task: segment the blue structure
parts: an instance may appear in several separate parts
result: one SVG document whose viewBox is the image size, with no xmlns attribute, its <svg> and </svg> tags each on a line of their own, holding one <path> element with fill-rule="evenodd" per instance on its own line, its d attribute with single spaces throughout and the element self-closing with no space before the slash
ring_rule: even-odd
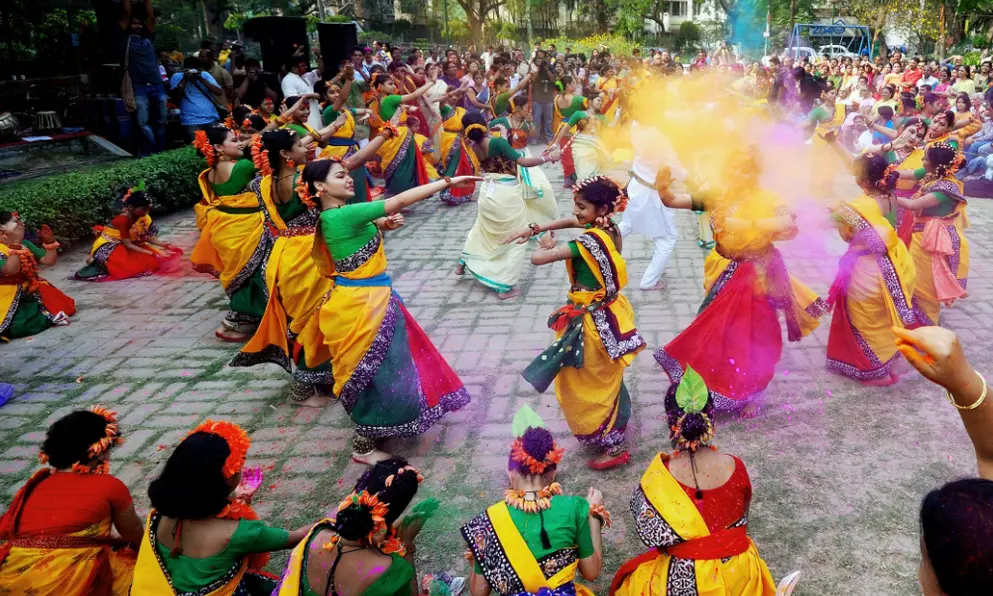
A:
<svg viewBox="0 0 993 596">
<path fill-rule="evenodd" d="M 850 52 L 857 55 L 872 55 L 872 35 L 868 26 L 847 24 L 843 19 L 838 19 L 832 24 L 815 24 L 809 23 L 795 24 L 788 41 L 787 46 L 788 51 L 798 47 L 811 47 L 816 50 L 819 46 L 828 45 L 842 45 Z"/>
</svg>

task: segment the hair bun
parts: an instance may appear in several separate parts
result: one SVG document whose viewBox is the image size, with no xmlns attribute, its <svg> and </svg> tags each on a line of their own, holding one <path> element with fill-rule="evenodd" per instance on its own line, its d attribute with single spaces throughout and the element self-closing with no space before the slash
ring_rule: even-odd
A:
<svg viewBox="0 0 993 596">
<path fill-rule="evenodd" d="M 555 449 L 554 439 L 551 433 L 547 429 L 542 427 L 538 428 L 533 427 L 529 427 L 521 437 L 524 450 L 531 457 L 539 461 L 543 461 L 551 450 Z"/>
</svg>

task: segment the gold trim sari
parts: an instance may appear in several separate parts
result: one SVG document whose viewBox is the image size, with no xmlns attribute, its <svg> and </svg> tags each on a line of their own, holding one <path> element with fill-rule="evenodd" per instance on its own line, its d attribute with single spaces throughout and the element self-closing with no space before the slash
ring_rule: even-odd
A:
<svg viewBox="0 0 993 596">
<path fill-rule="evenodd" d="M 346 123 L 327 140 L 327 146 L 320 152 L 320 158 L 334 157 L 343 160 L 355 154 L 359 148 L 359 142 L 355 140 L 356 122 L 351 110 L 346 107 L 341 109 L 346 116 Z M 364 164 L 349 172 L 355 184 L 355 195 L 345 202 L 349 204 L 365 202 L 369 200 L 370 189 L 374 186 Z"/>
<path fill-rule="evenodd" d="M 643 542 L 652 550 L 627 562 L 618 570 L 611 585 L 610 596 L 656 596 L 660 594 L 686 596 L 773 596 L 776 592 L 776 586 L 768 569 L 747 533 L 747 513 L 723 531 L 712 534 L 696 506 L 665 466 L 667 454 L 655 457 L 643 476 L 631 499 L 631 509 L 634 514 L 636 531 Z"/>
<path fill-rule="evenodd" d="M 969 268 L 970 246 L 964 231 L 969 226 L 966 211 L 967 203 L 963 195 L 963 183 L 950 176 L 929 184 L 921 189 L 920 193 L 942 192 L 955 203 L 954 211 L 948 215 L 925 215 L 926 209 L 921 213 L 915 214 L 909 250 L 917 272 L 913 298 L 915 314 L 920 325 L 938 325 L 941 308 L 968 296 L 967 285 Z"/>
<path fill-rule="evenodd" d="M 460 532 L 475 560 L 483 570 L 483 575 L 492 588 L 502 596 L 522 596 L 541 593 L 547 596 L 593 596 L 593 592 L 587 587 L 575 582 L 578 565 L 578 554 L 576 549 L 561 549 L 539 560 L 534 557 L 522 535 L 513 522 L 506 504 L 501 502 L 492 506 L 463 526 Z"/>
<path fill-rule="evenodd" d="M 576 289 L 576 276 L 572 258 L 565 263 L 573 288 L 568 295 L 569 303 L 549 316 L 548 326 L 556 332 L 556 340 L 525 369 L 523 377 L 541 393 L 554 381 L 556 397 L 572 432 L 582 445 L 601 450 L 613 450 L 623 443 L 625 429 L 631 415 L 631 400 L 623 380 L 624 371 L 647 344 L 635 328 L 633 307 L 621 291 L 627 284 L 626 262 L 617 250 L 609 233 L 593 227 L 575 239 L 582 258 L 601 286 L 596 290 Z"/>
<path fill-rule="evenodd" d="M 477 175 L 480 170 L 480 163 L 474 150 L 468 146 L 463 130 L 462 121 L 467 112 L 464 108 L 458 107 L 452 109 L 452 113 L 441 122 L 440 139 L 441 159 L 440 166 L 444 176 L 453 177 L 465 175 Z M 452 188 L 446 189 L 439 193 L 439 198 L 448 205 L 458 205 L 470 201 L 476 185 L 465 188 Z"/>
</svg>

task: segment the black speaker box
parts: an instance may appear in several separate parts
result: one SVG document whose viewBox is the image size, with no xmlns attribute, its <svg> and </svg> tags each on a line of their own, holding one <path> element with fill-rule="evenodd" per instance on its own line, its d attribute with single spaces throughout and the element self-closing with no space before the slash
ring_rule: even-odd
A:
<svg viewBox="0 0 993 596">
<path fill-rule="evenodd" d="M 264 70 L 270 72 L 277 72 L 284 66 L 294 59 L 293 54 L 297 47 L 301 46 L 305 48 L 304 58 L 310 59 L 305 19 L 297 17 L 259 17 L 246 21 L 243 25 L 243 31 L 246 36 L 259 44 L 262 56 L 262 65 Z M 310 66 L 315 66 L 312 61 Z"/>
<path fill-rule="evenodd" d="M 358 45 L 357 28 L 354 23 L 318 23 L 318 31 L 321 53 L 324 63 L 324 78 L 330 78 L 336 75 L 342 61 L 350 59 L 352 50 Z"/>
</svg>

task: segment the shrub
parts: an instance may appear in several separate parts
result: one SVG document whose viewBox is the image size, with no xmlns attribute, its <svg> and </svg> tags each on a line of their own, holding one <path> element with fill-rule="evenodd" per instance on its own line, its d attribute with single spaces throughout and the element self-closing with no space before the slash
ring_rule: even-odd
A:
<svg viewBox="0 0 993 596">
<path fill-rule="evenodd" d="M 191 146 L 135 160 L 124 160 L 86 171 L 72 172 L 6 185 L 0 193 L 0 210 L 19 212 L 29 229 L 36 229 L 43 224 L 48 224 L 64 244 L 92 237 L 91 230 L 93 226 L 109 222 L 119 205 L 119 190 L 128 185 L 132 186 L 144 179 L 153 199 L 155 212 L 162 213 L 191 205 L 201 198 L 197 177 L 206 166 L 203 160 Z"/>
<path fill-rule="evenodd" d="M 563 51 L 567 47 L 571 47 L 574 54 L 584 53 L 589 59 L 593 49 L 604 47 L 608 48 L 612 56 L 627 57 L 632 55 L 632 50 L 639 45 L 617 34 L 599 34 L 579 39 L 573 39 L 561 38 L 547 39 L 542 42 L 543 47 L 548 47 L 549 44 L 555 44 L 559 51 Z"/>
</svg>

